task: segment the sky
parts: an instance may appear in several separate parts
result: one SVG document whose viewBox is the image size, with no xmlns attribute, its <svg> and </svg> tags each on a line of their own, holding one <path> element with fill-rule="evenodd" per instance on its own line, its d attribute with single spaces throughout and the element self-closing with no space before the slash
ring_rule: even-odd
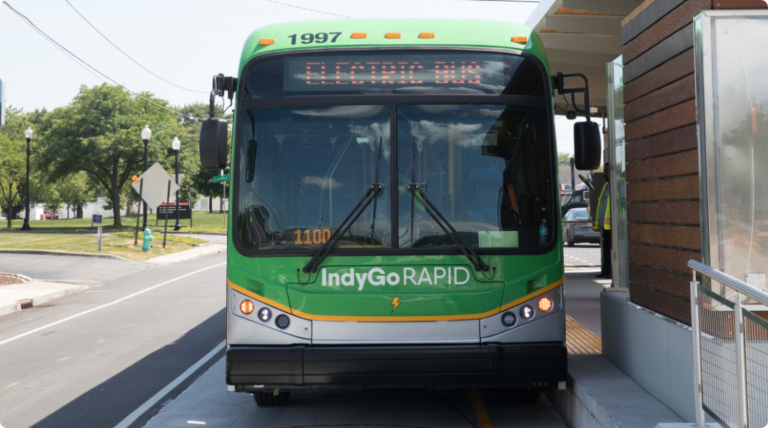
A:
<svg viewBox="0 0 768 428">
<path fill-rule="evenodd" d="M 125 0 L 68 0 L 74 7 L 114 43 L 149 70 L 175 84 L 198 92 L 180 89 L 155 77 L 132 62 L 106 41 L 63 0 L 37 0 L 33 2 L 6 0 L 10 5 L 30 19 L 40 29 L 83 60 L 132 91 L 148 91 L 176 105 L 207 101 L 213 74 L 236 75 L 242 46 L 249 34 L 259 27 L 273 23 L 323 19 L 347 19 L 338 15 L 355 18 L 440 17 L 491 19 L 523 24 L 536 6 L 535 2 L 420 0 L 389 0 L 384 2 L 369 0 Z M 82 85 L 94 86 L 104 82 L 70 59 L 30 27 L 4 4 L 0 4 L 0 75 L 6 87 L 6 100 L 9 105 L 29 111 L 44 107 L 49 110 L 69 103 Z M 573 122 L 557 117 L 556 129 L 559 152 L 573 153 Z"/>
</svg>

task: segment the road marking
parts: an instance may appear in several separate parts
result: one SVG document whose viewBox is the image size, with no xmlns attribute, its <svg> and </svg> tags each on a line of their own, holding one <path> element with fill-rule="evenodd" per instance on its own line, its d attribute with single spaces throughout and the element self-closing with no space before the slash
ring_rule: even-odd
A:
<svg viewBox="0 0 768 428">
<path fill-rule="evenodd" d="M 105 339 L 101 339 L 97 341 L 97 343 L 101 343 L 105 341 Z"/>
<path fill-rule="evenodd" d="M 69 359 L 72 357 L 66 357 L 62 358 L 57 360 L 58 361 L 64 361 Z"/>
<path fill-rule="evenodd" d="M 202 421 L 193 421 L 189 420 L 191 421 L 187 421 L 188 424 L 197 425 L 207 425 L 206 422 Z"/>
<path fill-rule="evenodd" d="M 2 341 L 0 341 L 0 346 L 51 327 L 79 317 L 111 306 L 129 299 L 159 287 L 199 273 L 214 268 L 225 265 L 227 263 L 224 262 L 186 274 L 150 287 L 111 302 L 82 312 L 63 319 L 10 338 Z"/>
<path fill-rule="evenodd" d="M 158 402 L 166 395 L 190 376 L 203 365 L 212 358 L 225 347 L 227 341 L 223 341 L 201 359 L 170 383 L 135 410 L 114 428 L 127 428 L 148 410 Z"/>
<path fill-rule="evenodd" d="M 12 383 L 6 386 L 6 388 L 10 388 L 20 384 L 22 382 L 15 382 L 13 383 Z"/>
<path fill-rule="evenodd" d="M 490 416 L 479 392 L 477 389 L 472 388 L 467 390 L 474 410 L 479 423 L 479 428 L 495 428 L 491 420 Z"/>
</svg>

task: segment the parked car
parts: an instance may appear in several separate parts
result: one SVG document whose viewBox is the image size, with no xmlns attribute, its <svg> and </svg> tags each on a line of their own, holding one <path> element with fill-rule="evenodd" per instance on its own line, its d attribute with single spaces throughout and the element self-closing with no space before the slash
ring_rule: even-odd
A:
<svg viewBox="0 0 768 428">
<path fill-rule="evenodd" d="M 58 213 L 54 213 L 53 211 L 48 210 L 44 210 L 44 213 L 43 213 L 46 220 L 51 220 L 58 219 Z"/>
<path fill-rule="evenodd" d="M 594 230 L 592 222 L 589 221 L 589 214 L 587 208 L 574 208 L 567 212 L 563 219 L 563 233 L 564 241 L 568 246 L 572 247 L 577 243 L 587 242 L 600 244 L 600 237 L 599 232 Z"/>
<path fill-rule="evenodd" d="M 588 207 L 589 201 L 584 198 L 584 194 L 589 190 L 587 189 L 578 189 L 574 190 L 569 199 L 562 205 L 561 210 L 561 214 L 565 217 L 566 213 L 570 210 L 574 208 L 584 207 L 584 208 Z"/>
</svg>

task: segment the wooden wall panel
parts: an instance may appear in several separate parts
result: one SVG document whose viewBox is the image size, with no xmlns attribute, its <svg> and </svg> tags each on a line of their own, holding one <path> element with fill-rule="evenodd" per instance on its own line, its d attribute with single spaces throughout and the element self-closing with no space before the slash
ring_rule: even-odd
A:
<svg viewBox="0 0 768 428">
<path fill-rule="evenodd" d="M 698 143 L 696 126 L 695 124 L 643 139 L 633 141 L 625 146 L 625 158 L 627 162 L 631 162 L 646 158 L 685 151 L 697 148 Z"/>
<path fill-rule="evenodd" d="M 685 27 L 639 56 L 631 62 L 624 62 L 624 81 L 628 83 L 643 75 L 678 55 L 693 46 L 693 24 L 691 23 Z"/>
<path fill-rule="evenodd" d="M 679 248 L 693 250 L 701 250 L 701 234 L 700 227 L 696 226 L 678 226 L 666 225 L 644 224 L 628 224 L 628 239 L 630 242 Z"/>
<path fill-rule="evenodd" d="M 632 263 L 629 264 L 629 274 L 632 278 L 633 282 L 652 288 L 658 291 L 688 300 L 690 295 L 690 285 L 691 277 L 659 269 Z"/>
<path fill-rule="evenodd" d="M 662 314 L 668 317 L 686 324 L 690 325 L 690 301 L 668 294 L 660 292 L 648 287 L 635 283 L 630 282 L 630 301 L 636 304 Z"/>
<path fill-rule="evenodd" d="M 695 83 L 694 74 L 691 75 L 651 93 L 630 103 L 625 106 L 625 122 L 631 122 L 656 112 L 691 99 L 695 99 Z"/>
<path fill-rule="evenodd" d="M 634 181 L 677 176 L 698 173 L 698 150 L 683 152 L 634 162 L 626 164 L 626 181 Z"/>
<path fill-rule="evenodd" d="M 691 100 L 658 112 L 639 120 L 625 124 L 625 135 L 626 141 L 632 141 L 661 133 L 670 130 L 696 123 L 696 107 L 695 100 Z"/>
<path fill-rule="evenodd" d="M 627 201 L 632 202 L 663 201 L 686 200 L 699 199 L 699 180 L 698 175 L 685 177 L 630 183 L 627 184 Z"/>
<path fill-rule="evenodd" d="M 693 16 L 702 10 L 709 7 L 710 0 L 687 0 L 658 21 L 641 34 L 624 46 L 623 51 L 624 58 L 623 59 L 625 64 L 629 63 L 642 54 L 658 44 L 686 26 L 691 24 Z"/>
<path fill-rule="evenodd" d="M 681 54 L 626 85 L 624 89 L 624 99 L 625 103 L 629 103 L 642 96 L 654 91 L 694 72 L 694 56 L 692 48 L 681 53 Z"/>
<path fill-rule="evenodd" d="M 681 224 L 694 225 L 700 224 L 700 205 L 698 201 L 691 201 L 689 202 L 664 202 L 642 203 L 633 203 L 627 213 L 629 222 Z"/>
<path fill-rule="evenodd" d="M 761 0 L 714 0 L 714 9 L 740 9 L 745 8 L 749 9 L 754 8 L 764 8 L 768 7 L 765 1 Z"/>
<path fill-rule="evenodd" d="M 701 261 L 701 254 L 697 252 L 655 247 L 631 243 L 628 245 L 629 251 L 629 261 L 668 270 L 678 272 L 685 275 L 691 275 L 692 271 L 688 268 L 687 263 L 690 260 Z M 630 273 L 630 281 L 632 277 Z"/>
<path fill-rule="evenodd" d="M 681 4 L 685 0 L 665 0 L 663 1 L 652 2 L 643 7 L 642 5 L 637 8 L 622 21 L 622 33 L 621 31 L 622 44 L 624 45 L 642 33 L 648 28 L 672 10 Z"/>
</svg>

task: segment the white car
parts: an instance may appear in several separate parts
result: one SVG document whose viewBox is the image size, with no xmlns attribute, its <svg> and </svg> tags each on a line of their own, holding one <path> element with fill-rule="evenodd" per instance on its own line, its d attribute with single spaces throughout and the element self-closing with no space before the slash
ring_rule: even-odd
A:
<svg viewBox="0 0 768 428">
<path fill-rule="evenodd" d="M 599 244 L 600 240 L 599 232 L 594 230 L 592 222 L 589 219 L 589 214 L 587 208 L 573 208 L 567 212 L 563 219 L 563 237 L 568 246 L 572 247 L 577 243 L 587 242 Z"/>
</svg>

